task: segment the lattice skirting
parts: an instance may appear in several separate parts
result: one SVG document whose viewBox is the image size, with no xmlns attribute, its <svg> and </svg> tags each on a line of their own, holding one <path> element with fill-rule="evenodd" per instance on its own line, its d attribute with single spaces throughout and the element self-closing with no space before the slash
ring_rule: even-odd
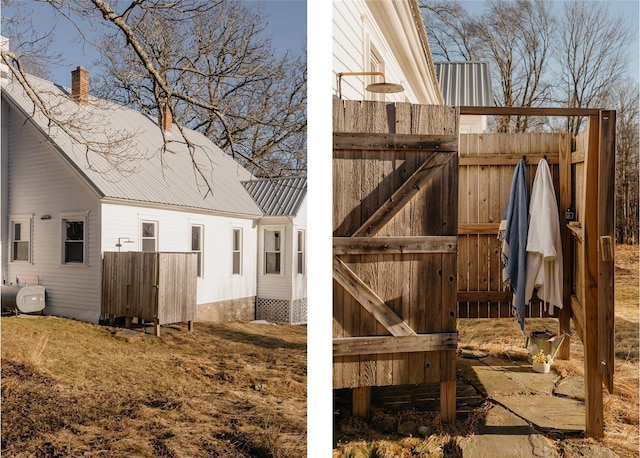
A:
<svg viewBox="0 0 640 458">
<path fill-rule="evenodd" d="M 256 305 L 256 319 L 260 320 L 264 320 L 272 322 L 283 322 L 293 324 L 307 324 L 307 299 L 288 300 L 261 298 L 257 298 Z"/>
</svg>

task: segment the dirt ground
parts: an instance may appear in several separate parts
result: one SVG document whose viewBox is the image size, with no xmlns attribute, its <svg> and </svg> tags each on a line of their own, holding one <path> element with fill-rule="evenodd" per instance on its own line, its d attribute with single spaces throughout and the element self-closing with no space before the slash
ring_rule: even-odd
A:
<svg viewBox="0 0 640 458">
<path fill-rule="evenodd" d="M 582 438 L 571 438 L 564 441 L 584 445 L 599 445 L 607 447 L 623 458 L 639 457 L 640 432 L 639 399 L 638 395 L 640 366 L 638 352 L 640 343 L 639 322 L 639 285 L 638 246 L 617 246 L 616 251 L 615 304 L 616 314 L 616 369 L 614 379 L 614 395 L 605 394 L 604 416 L 605 426 L 605 438 L 601 441 Z M 457 446 L 458 440 L 473 434 L 476 426 L 485 417 L 488 406 L 483 404 L 465 418 L 460 418 L 450 424 L 441 424 L 437 413 L 409 411 L 403 412 L 390 412 L 378 409 L 372 410 L 372 418 L 369 423 L 353 418 L 340 418 L 335 426 L 333 457 L 459 457 L 462 453 Z M 459 339 L 459 349 L 478 350 L 491 354 L 517 359 L 526 359 L 528 355 L 522 336 L 513 320 L 462 319 L 458 321 Z M 571 341 L 571 357 L 569 361 L 557 361 L 552 368 L 564 378 L 574 375 L 583 375 L 584 353 L 577 334 Z M 426 435 L 414 437 L 403 437 L 396 433 L 384 432 L 386 425 L 409 421 L 425 426 Z M 557 321 L 552 319 L 527 320 L 527 326 L 533 329 L 557 329 Z M 562 450 L 561 444 L 556 442 L 558 450 Z"/>
<path fill-rule="evenodd" d="M 159 339 L 138 331 L 133 338 L 123 337 L 120 329 L 51 317 L 3 317 L 1 321 L 2 339 L 2 457 L 58 457 L 77 456 L 100 457 L 298 457 L 306 455 L 306 326 L 240 323 L 218 324 L 197 322 L 192 334 L 182 325 L 165 326 Z"/>
</svg>

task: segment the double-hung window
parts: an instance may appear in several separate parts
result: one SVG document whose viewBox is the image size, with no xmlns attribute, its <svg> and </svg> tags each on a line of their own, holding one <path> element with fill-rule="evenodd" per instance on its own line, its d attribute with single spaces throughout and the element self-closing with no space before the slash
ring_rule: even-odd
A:
<svg viewBox="0 0 640 458">
<path fill-rule="evenodd" d="M 281 274 L 281 257 L 282 235 L 282 231 L 278 230 L 265 230 L 264 234 L 265 252 L 265 274 Z"/>
<path fill-rule="evenodd" d="M 297 233 L 297 274 L 304 274 L 304 230 L 298 230 Z"/>
<path fill-rule="evenodd" d="M 63 239 L 63 262 L 66 264 L 85 264 L 86 233 L 86 219 L 83 217 L 68 217 L 62 219 Z"/>
<path fill-rule="evenodd" d="M 232 232 L 232 275 L 242 275 L 242 229 L 238 228 L 234 228 Z"/>
<path fill-rule="evenodd" d="M 155 221 L 142 221 L 142 252 L 153 252 L 157 251 L 157 235 L 158 223 Z"/>
<path fill-rule="evenodd" d="M 200 225 L 191 225 L 191 251 L 196 252 L 197 254 L 197 277 L 203 277 L 203 251 L 204 245 L 203 241 L 204 233 L 204 226 Z"/>
<path fill-rule="evenodd" d="M 19 219 L 11 219 L 11 261 L 16 262 L 29 262 L 31 259 L 31 219 L 29 218 Z"/>
</svg>

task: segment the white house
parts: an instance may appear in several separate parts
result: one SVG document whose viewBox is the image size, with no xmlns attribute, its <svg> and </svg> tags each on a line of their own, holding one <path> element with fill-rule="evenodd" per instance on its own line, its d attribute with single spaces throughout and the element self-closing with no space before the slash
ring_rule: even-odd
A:
<svg viewBox="0 0 640 458">
<path fill-rule="evenodd" d="M 281 321 L 293 323 L 306 323 L 307 316 L 306 245 L 306 213 L 307 201 L 306 197 L 307 183 L 306 177 L 295 177 L 244 181 L 243 185 L 258 204 L 265 214 L 260 220 L 258 227 L 258 260 L 256 318 L 271 321 Z"/>
<path fill-rule="evenodd" d="M 170 121 L 163 126 L 168 151 L 162 152 L 163 142 L 158 121 L 136 111 L 88 96 L 88 74 L 81 66 L 73 72 L 71 90 L 37 78 L 30 78 L 34 87 L 57 117 L 76 128 L 72 133 L 51 123 L 37 110 L 20 85 L 8 77 L 2 80 L 1 144 L 2 278 L 4 285 L 40 284 L 46 288 L 46 313 L 96 323 L 101 317 L 102 253 L 108 251 L 195 251 L 199 253 L 197 288 L 197 320 L 254 319 L 258 282 L 258 232 L 264 212 L 241 184 L 254 178 L 251 174 L 199 133 L 186 129 L 187 137 L 193 146 L 194 161 L 201 166 L 202 176 L 195 171 L 187 146 Z M 106 153 L 120 152 L 121 157 L 99 153 L 102 144 Z M 206 177 L 211 189 L 209 193 L 201 176 Z M 93 147 L 90 152 L 85 145 L 88 141 Z"/>
<path fill-rule="evenodd" d="M 370 100 L 442 105 L 444 102 L 437 83 L 434 66 L 422 17 L 416 0 L 333 0 L 333 71 L 335 75 L 333 90 L 334 97 L 352 100 Z M 366 89 L 370 84 L 380 84 L 383 78 L 378 74 L 383 73 L 385 82 L 401 85 L 404 91 L 388 93 L 371 92 Z M 367 73 L 362 75 L 351 73 Z"/>
</svg>

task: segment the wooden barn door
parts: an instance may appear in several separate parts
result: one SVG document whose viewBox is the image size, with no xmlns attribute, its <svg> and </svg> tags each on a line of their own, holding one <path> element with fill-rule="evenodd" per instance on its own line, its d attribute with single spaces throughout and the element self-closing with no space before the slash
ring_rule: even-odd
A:
<svg viewBox="0 0 640 458">
<path fill-rule="evenodd" d="M 333 320 L 334 388 L 354 388 L 354 414 L 367 416 L 371 386 L 404 385 L 440 382 L 442 418 L 450 421 L 455 417 L 456 305 L 457 286 L 458 112 L 452 107 L 335 100 L 333 107 L 334 130 L 333 181 L 334 281 Z"/>
</svg>

